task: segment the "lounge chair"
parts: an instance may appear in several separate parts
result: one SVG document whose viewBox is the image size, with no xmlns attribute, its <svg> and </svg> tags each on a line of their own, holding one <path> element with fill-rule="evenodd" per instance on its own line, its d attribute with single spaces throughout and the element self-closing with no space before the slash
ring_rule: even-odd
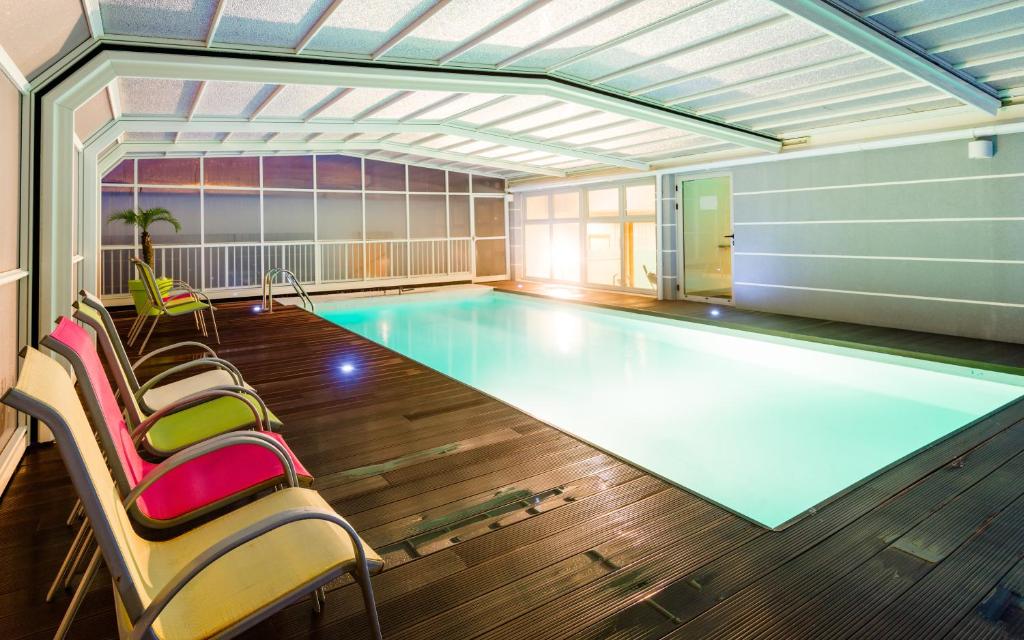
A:
<svg viewBox="0 0 1024 640">
<path fill-rule="evenodd" d="M 133 439 L 155 456 L 166 457 L 191 445 L 227 432 L 249 429 L 270 430 L 281 423 L 254 392 L 241 386 L 227 385 L 211 388 L 183 398 L 152 413 L 144 413 L 131 390 L 125 373 L 118 359 L 107 359 L 107 364 L 122 399 Z M 58 319 L 57 327 L 41 343 L 71 361 L 78 360 L 87 362 L 99 355 L 89 333 L 69 319 L 63 317 Z M 109 338 L 103 331 L 97 337 L 101 343 Z"/>
<path fill-rule="evenodd" d="M 205 321 L 202 315 L 203 311 L 209 310 L 215 338 L 219 345 L 220 341 L 212 303 L 206 295 L 182 281 L 173 281 L 174 289 L 166 293 L 161 291 L 151 267 L 140 259 L 134 257 L 130 259 L 135 266 L 149 299 L 150 307 L 139 314 L 142 320 L 137 323 L 129 337 L 129 345 L 133 345 L 144 326 L 147 317 L 153 317 L 153 322 L 140 347 L 139 354 L 141 356 L 161 316 L 175 317 L 192 314 L 195 318 L 197 326 L 204 336 L 208 336 Z"/>
<path fill-rule="evenodd" d="M 112 578 L 118 628 L 121 638 L 185 639 L 235 636 L 288 605 L 312 594 L 319 611 L 323 586 L 349 572 L 360 584 L 373 638 L 381 639 L 370 575 L 382 568 L 383 560 L 361 540 L 355 530 L 313 490 L 291 487 L 272 493 L 167 541 L 149 541 L 134 532 L 128 511 L 159 478 L 152 476 L 140 482 L 122 502 L 68 374 L 58 363 L 29 347 L 17 384 L 6 392 L 0 401 L 45 423 L 51 429 L 99 546 L 92 556 L 68 612 L 77 610 L 103 558 Z M 189 451 L 167 461 L 167 472 L 192 458 Z"/>
<path fill-rule="evenodd" d="M 118 361 L 130 389 L 144 411 L 151 413 L 185 397 L 207 389 L 228 385 L 242 386 L 252 391 L 252 387 L 245 383 L 239 370 L 229 362 L 218 357 L 216 352 L 204 343 L 193 341 L 180 342 L 154 350 L 132 363 L 118 333 L 112 317 L 100 299 L 86 290 L 81 290 L 81 304 L 76 303 L 74 317 L 92 328 L 97 334 L 104 333 L 107 339 L 99 339 L 105 357 L 108 362 Z M 154 357 L 183 349 L 192 349 L 204 353 L 203 357 L 161 371 L 142 385 L 135 373 L 140 365 Z M 163 383 L 167 379 L 200 369 L 204 371 L 171 382 Z"/>
</svg>

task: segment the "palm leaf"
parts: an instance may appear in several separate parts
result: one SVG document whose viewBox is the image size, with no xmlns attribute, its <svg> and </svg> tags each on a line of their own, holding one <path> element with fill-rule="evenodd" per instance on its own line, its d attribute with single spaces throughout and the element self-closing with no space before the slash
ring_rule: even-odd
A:
<svg viewBox="0 0 1024 640">
<path fill-rule="evenodd" d="M 112 214 L 108 217 L 108 222 L 115 222 L 120 221 L 131 226 L 137 225 L 139 221 L 139 218 L 135 210 L 129 209 L 119 211 Z"/>
<path fill-rule="evenodd" d="M 143 211 L 148 219 L 147 227 L 152 224 L 158 222 L 165 222 L 173 227 L 176 232 L 180 233 L 182 226 L 179 220 L 167 210 L 163 208 L 154 208 Z"/>
</svg>

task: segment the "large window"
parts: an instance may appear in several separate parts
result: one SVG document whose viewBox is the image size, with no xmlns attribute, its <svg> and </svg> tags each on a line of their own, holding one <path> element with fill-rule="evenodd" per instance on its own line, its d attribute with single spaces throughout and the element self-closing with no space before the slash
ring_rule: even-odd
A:
<svg viewBox="0 0 1024 640">
<path fill-rule="evenodd" d="M 504 179 L 340 155 L 319 155 L 142 159 L 122 161 L 104 176 L 101 188 L 104 295 L 125 295 L 132 272 L 127 260 L 139 252 L 136 231 L 120 223 L 105 223 L 109 215 L 122 209 L 164 207 L 183 223 L 180 234 L 162 223 L 152 227 L 158 274 L 188 279 L 206 289 L 259 288 L 263 272 L 272 267 L 290 268 L 303 283 L 328 286 L 333 283 L 412 278 L 507 277 Z"/>
<path fill-rule="evenodd" d="M 655 184 L 649 181 L 602 185 L 541 193 L 531 192 L 522 196 L 523 252 L 523 276 L 528 279 L 547 280 L 601 287 L 648 291 L 657 290 L 656 260 Z"/>
</svg>

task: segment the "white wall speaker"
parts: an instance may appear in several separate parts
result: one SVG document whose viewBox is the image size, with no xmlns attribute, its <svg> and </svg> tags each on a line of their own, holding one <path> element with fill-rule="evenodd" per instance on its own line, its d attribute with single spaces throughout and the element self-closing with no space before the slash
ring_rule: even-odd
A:
<svg viewBox="0 0 1024 640">
<path fill-rule="evenodd" d="M 988 139 L 980 139 L 976 140 L 973 140 L 968 143 L 968 155 L 970 159 L 988 159 L 994 157 L 994 145 L 992 140 Z"/>
</svg>

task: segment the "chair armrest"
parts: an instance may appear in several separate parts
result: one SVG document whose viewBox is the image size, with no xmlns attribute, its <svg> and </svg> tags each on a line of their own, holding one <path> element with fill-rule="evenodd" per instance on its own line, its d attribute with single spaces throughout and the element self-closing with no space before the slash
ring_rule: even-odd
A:
<svg viewBox="0 0 1024 640">
<path fill-rule="evenodd" d="M 264 403 L 250 392 L 240 387 L 215 387 L 185 397 L 160 409 L 146 418 L 133 430 L 132 435 L 133 442 L 138 444 L 146 433 L 157 424 L 160 419 L 168 415 L 191 407 L 211 399 L 219 397 L 233 397 L 243 402 L 252 411 L 258 431 L 268 430 L 258 408 L 252 398 L 256 398 L 264 409 L 264 414 L 269 415 Z M 245 392 L 246 396 L 238 392 Z"/>
<path fill-rule="evenodd" d="M 210 347 L 203 343 L 195 341 L 183 341 L 154 350 L 135 361 L 132 365 L 132 370 L 137 370 L 142 363 L 157 355 L 181 348 L 192 347 L 205 351 L 211 357 L 218 357 L 216 352 Z"/>
<path fill-rule="evenodd" d="M 190 461 L 215 451 L 240 444 L 249 444 L 261 446 L 271 451 L 280 459 L 289 487 L 298 487 L 297 473 L 293 461 L 279 441 L 259 432 L 248 431 L 223 434 L 189 447 L 170 456 L 154 468 L 125 498 L 123 504 L 126 509 L 131 508 L 144 492 L 162 477 L 174 469 Z"/>
<path fill-rule="evenodd" d="M 129 636 L 130 640 L 140 640 L 147 634 L 161 612 L 180 591 L 197 575 L 217 560 L 241 546 L 272 531 L 289 524 L 305 520 L 323 520 L 335 524 L 343 529 L 350 537 L 357 556 L 358 569 L 360 573 L 368 577 L 370 573 L 365 550 L 358 535 L 349 523 L 336 513 L 310 507 L 300 507 L 285 510 L 261 520 L 226 538 L 204 551 L 181 569 L 159 592 L 135 622 Z"/>
<path fill-rule="evenodd" d="M 176 365 L 157 374 L 145 382 L 134 395 L 138 401 L 144 394 L 167 378 L 183 371 L 199 367 L 210 366 L 208 367 L 219 368 L 228 371 L 231 375 L 235 385 L 241 387 L 243 382 L 240 372 L 231 363 L 219 358 L 200 358 Z"/>
</svg>

